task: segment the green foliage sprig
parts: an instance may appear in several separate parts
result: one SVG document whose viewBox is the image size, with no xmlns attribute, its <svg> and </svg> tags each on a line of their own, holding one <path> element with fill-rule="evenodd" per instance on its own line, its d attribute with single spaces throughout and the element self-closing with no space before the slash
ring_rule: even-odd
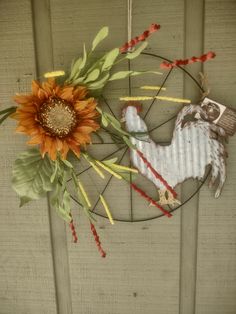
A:
<svg viewBox="0 0 236 314">
<path fill-rule="evenodd" d="M 87 54 L 85 46 L 84 44 L 83 57 L 79 57 L 78 59 L 74 60 L 71 66 L 71 70 L 69 76 L 66 81 L 66 83 L 74 85 L 84 85 L 87 87 L 91 94 L 98 94 L 104 87 L 108 81 L 113 81 L 123 79 L 129 76 L 135 76 L 147 73 L 162 74 L 162 73 L 155 71 L 119 71 L 112 74 L 111 71 L 114 65 L 118 64 L 120 62 L 128 59 L 132 60 L 138 57 L 147 46 L 149 44 L 145 41 L 137 48 L 132 52 L 125 54 L 121 54 L 119 48 L 115 48 L 106 53 L 99 58 L 94 56 L 94 52 L 96 47 L 108 36 L 109 32 L 108 27 L 103 27 L 97 34 L 94 39 L 92 45 L 91 51 Z"/>
</svg>

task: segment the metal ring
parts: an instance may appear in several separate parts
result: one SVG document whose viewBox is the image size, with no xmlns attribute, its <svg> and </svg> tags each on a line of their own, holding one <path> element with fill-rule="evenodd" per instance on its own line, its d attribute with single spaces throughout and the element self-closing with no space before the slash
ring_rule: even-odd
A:
<svg viewBox="0 0 236 314">
<path fill-rule="evenodd" d="M 205 177 L 201 182 L 201 183 L 195 191 L 181 204 L 174 208 L 172 208 L 168 211 L 171 213 L 175 211 L 188 203 L 200 190 L 206 181 L 210 174 L 211 170 L 210 168 Z M 140 219 L 126 220 L 113 217 L 114 222 L 115 221 L 124 222 L 133 222 L 131 223 L 138 222 L 142 222 L 152 220 L 163 217 L 164 215 L 165 214 L 161 213 L 157 215 L 152 217 Z M 203 88 L 202 87 L 196 79 L 184 68 L 180 66 L 176 67 L 180 69 L 185 73 L 193 80 L 199 89 L 203 92 L 204 92 Z M 172 63 L 172 61 L 171 60 L 156 54 L 152 53 L 142 52 L 141 54 L 161 59 L 168 62 Z M 176 115 L 165 121 L 156 127 L 154 127 L 151 131 L 151 132 L 164 125 L 175 118 L 176 118 Z M 98 216 L 103 218 L 108 219 L 108 217 L 104 215 L 94 211 L 90 211 L 93 213 Z M 77 204 L 82 205 L 74 198 L 71 194 L 71 197 Z M 105 143 L 103 144 L 99 144 L 101 145 L 105 145 Z"/>
</svg>

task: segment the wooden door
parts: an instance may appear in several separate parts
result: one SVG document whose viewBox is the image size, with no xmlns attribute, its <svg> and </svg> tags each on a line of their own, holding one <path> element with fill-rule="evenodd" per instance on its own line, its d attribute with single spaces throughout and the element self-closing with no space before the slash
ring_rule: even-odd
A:
<svg viewBox="0 0 236 314">
<path fill-rule="evenodd" d="M 0 314 L 122 314 L 194 314 L 232 314 L 236 313 L 236 163 L 236 136 L 231 138 L 228 146 L 227 179 L 222 196 L 217 201 L 206 185 L 201 189 L 200 193 L 183 208 L 175 213 L 172 219 L 163 218 L 146 222 L 134 223 L 117 223 L 111 227 L 105 219 L 98 219 L 97 226 L 109 256 L 104 260 L 100 259 L 89 231 L 88 223 L 75 205 L 74 214 L 78 221 L 79 245 L 72 244 L 69 230 L 48 205 L 47 200 L 35 202 L 20 208 L 18 199 L 10 185 L 11 170 L 13 162 L 19 152 L 25 149 L 25 139 L 14 134 L 15 121 L 6 121 L 0 129 L 0 157 L 1 166 L 0 185 L 1 196 L 0 209 Z M 139 34 L 152 22 L 160 23 L 163 29 L 150 40 L 149 51 L 174 59 L 186 56 L 199 55 L 204 51 L 214 50 L 217 55 L 215 60 L 202 66 L 198 64 L 191 67 L 192 74 L 197 75 L 202 70 L 207 73 L 212 97 L 219 102 L 235 106 L 236 86 L 235 76 L 236 66 L 236 2 L 232 0 L 145 0 L 108 0 L 72 0 L 68 1 L 56 0 L 0 0 L 0 104 L 1 108 L 12 104 L 12 95 L 17 92 L 24 92 L 28 90 L 32 79 L 50 70 L 66 68 L 72 59 L 81 52 L 83 41 L 88 44 L 101 26 L 109 25 L 111 34 L 104 49 L 114 47 L 127 41 L 128 29 L 134 35 Z M 170 83 L 178 96 L 184 96 L 197 100 L 199 95 L 186 76 L 180 72 Z M 157 119 L 165 121 L 179 107 L 164 107 Z M 162 140 L 170 140 L 172 127 L 168 125 L 160 131 L 158 137 Z M 182 188 L 182 195 L 188 194 L 196 185 L 192 182 Z M 121 90 L 127 86 L 120 84 L 120 91 L 113 89 L 113 97 L 118 97 Z"/>
</svg>

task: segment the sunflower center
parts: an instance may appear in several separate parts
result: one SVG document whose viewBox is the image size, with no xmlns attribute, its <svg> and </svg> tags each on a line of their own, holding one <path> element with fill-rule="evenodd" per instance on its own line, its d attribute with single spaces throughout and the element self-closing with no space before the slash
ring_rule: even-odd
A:
<svg viewBox="0 0 236 314">
<path fill-rule="evenodd" d="M 46 129 L 52 136 L 56 136 L 62 138 L 68 135 L 74 128 L 77 124 L 77 117 L 76 112 L 71 105 L 62 99 L 52 98 L 47 102 L 43 104 L 40 108 L 38 116 L 39 122 L 45 130 Z"/>
</svg>

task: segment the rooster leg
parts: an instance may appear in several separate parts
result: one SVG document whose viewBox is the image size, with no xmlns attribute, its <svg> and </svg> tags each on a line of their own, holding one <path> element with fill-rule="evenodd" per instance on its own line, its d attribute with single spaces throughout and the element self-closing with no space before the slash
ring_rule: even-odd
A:
<svg viewBox="0 0 236 314">
<path fill-rule="evenodd" d="M 181 203 L 178 199 L 174 198 L 173 193 L 172 195 L 171 191 L 167 190 L 168 198 L 168 203 L 169 205 L 173 205 L 178 204 L 176 205 L 181 205 Z"/>
<path fill-rule="evenodd" d="M 169 205 L 174 206 L 176 204 L 180 205 L 181 203 L 178 199 L 174 198 L 173 194 L 168 190 L 166 189 L 160 189 L 159 191 L 158 189 L 159 198 L 158 203 L 161 205 Z M 150 206 L 153 206 L 151 203 Z"/>
<path fill-rule="evenodd" d="M 163 189 L 161 190 L 162 189 L 158 190 L 159 198 L 158 203 L 161 205 L 165 205 L 169 204 L 169 202 L 167 198 L 168 195 L 167 190 L 168 189 Z M 149 206 L 156 206 L 152 204 L 151 202 Z"/>
<path fill-rule="evenodd" d="M 159 189 L 161 190 L 158 190 L 159 196 L 159 204 L 161 205 L 165 205 L 169 204 L 168 199 L 167 197 L 168 193 L 167 189 L 162 189 L 164 190 Z"/>
<path fill-rule="evenodd" d="M 181 203 L 178 199 L 174 198 L 173 193 L 172 195 L 171 191 L 167 190 L 168 189 L 158 190 L 159 196 L 159 201 L 158 201 L 160 205 L 170 205 L 174 206 L 176 204 L 180 205 Z"/>
</svg>

